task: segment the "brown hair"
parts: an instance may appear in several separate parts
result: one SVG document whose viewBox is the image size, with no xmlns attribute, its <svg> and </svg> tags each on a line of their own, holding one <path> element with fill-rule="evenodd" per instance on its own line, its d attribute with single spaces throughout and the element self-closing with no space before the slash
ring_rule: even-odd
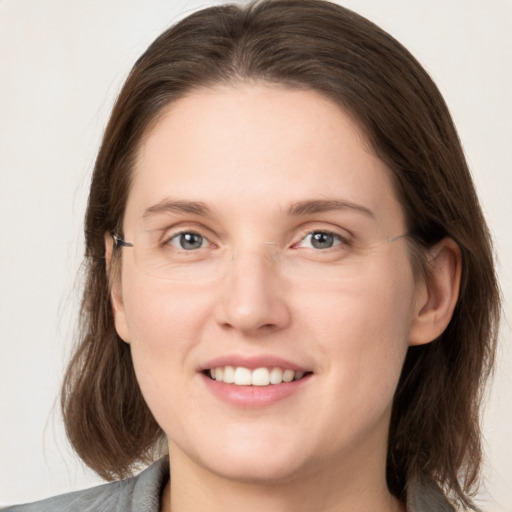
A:
<svg viewBox="0 0 512 512">
<path fill-rule="evenodd" d="M 395 397 L 389 436 L 387 472 L 389 490 L 402 499 L 409 477 L 434 482 L 449 493 L 453 500 L 475 509 L 470 496 L 478 483 L 481 460 L 481 435 L 479 427 L 479 409 L 485 382 L 492 368 L 499 315 L 499 292 L 494 270 L 490 239 L 458 137 L 445 103 L 430 77 L 404 47 L 374 24 L 347 9 L 323 0 L 261 0 L 244 7 L 229 5 L 208 8 L 192 14 L 159 36 L 134 66 L 115 104 L 95 165 L 85 223 L 86 249 L 84 268 L 86 277 L 81 318 L 81 339 L 67 371 L 63 387 L 62 404 L 68 436 L 81 458 L 102 476 L 110 480 L 128 475 L 138 463 L 149 461 L 162 432 L 145 403 L 135 378 L 129 347 L 115 334 L 105 259 L 104 234 L 121 227 L 135 158 L 142 138 L 167 105 L 198 87 L 241 81 L 259 80 L 318 91 L 341 106 L 359 121 L 377 155 L 391 168 L 407 221 L 412 256 L 448 236 L 457 242 L 462 252 L 462 282 L 458 303 L 448 328 L 435 342 L 409 349 Z"/>
</svg>

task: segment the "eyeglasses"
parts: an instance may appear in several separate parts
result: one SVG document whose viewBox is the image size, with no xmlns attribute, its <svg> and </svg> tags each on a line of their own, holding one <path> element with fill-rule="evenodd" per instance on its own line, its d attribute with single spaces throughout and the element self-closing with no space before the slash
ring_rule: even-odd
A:
<svg viewBox="0 0 512 512">
<path fill-rule="evenodd" d="M 293 243 L 265 242 L 261 250 L 262 255 L 276 274 L 290 280 L 330 280 L 351 277 L 361 272 L 391 244 L 406 237 L 407 233 L 383 240 L 368 239 L 364 241 L 357 242 L 335 232 L 323 230 L 312 230 L 299 234 Z M 216 279 L 226 275 L 234 261 L 234 253 L 230 247 L 215 243 L 198 230 L 182 230 L 175 232 L 168 229 L 152 229 L 137 233 L 133 242 L 128 242 L 113 231 L 114 249 L 127 248 L 132 249 L 136 266 L 148 276 L 171 281 L 202 281 Z"/>
</svg>

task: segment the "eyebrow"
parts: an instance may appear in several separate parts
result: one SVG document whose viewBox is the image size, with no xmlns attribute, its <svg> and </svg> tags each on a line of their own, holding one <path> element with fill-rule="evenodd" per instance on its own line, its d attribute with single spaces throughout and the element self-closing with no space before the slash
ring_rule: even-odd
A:
<svg viewBox="0 0 512 512">
<path fill-rule="evenodd" d="M 146 219 L 153 214 L 171 212 L 182 213 L 186 213 L 201 216 L 206 216 L 212 213 L 211 211 L 205 203 L 192 201 L 176 201 L 169 199 L 164 199 L 164 200 L 146 209 L 141 218 Z"/>
<path fill-rule="evenodd" d="M 293 216 L 302 216 L 338 210 L 343 210 L 347 209 L 356 211 L 372 218 L 376 215 L 367 207 L 354 203 L 346 201 L 329 199 L 331 200 L 308 200 L 302 201 L 292 204 L 288 211 L 288 215 Z M 199 216 L 208 216 L 212 214 L 211 210 L 204 202 L 188 201 L 181 201 L 165 199 L 146 209 L 141 218 L 146 219 L 153 214 L 172 212 L 184 214 L 191 214 Z"/>
<path fill-rule="evenodd" d="M 291 206 L 288 213 L 292 216 L 301 216 L 337 210 L 343 210 L 347 209 L 356 211 L 375 219 L 375 214 L 367 207 L 355 203 L 339 200 L 307 200 L 305 201 L 297 202 Z"/>
</svg>

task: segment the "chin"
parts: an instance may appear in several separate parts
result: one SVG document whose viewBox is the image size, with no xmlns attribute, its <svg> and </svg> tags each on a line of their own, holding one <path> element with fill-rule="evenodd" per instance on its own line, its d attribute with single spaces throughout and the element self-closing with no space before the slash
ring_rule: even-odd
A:
<svg viewBox="0 0 512 512">
<path fill-rule="evenodd" d="M 241 483 L 260 484 L 274 484 L 285 483 L 291 481 L 305 470 L 304 464 L 297 460 L 292 460 L 288 457 L 274 457 L 270 458 L 266 457 L 246 455 L 242 456 L 235 455 L 226 457 L 227 453 L 223 453 L 226 460 L 222 463 L 212 464 L 210 460 L 208 470 L 223 478 Z"/>
<path fill-rule="evenodd" d="M 236 436 L 234 432 L 219 437 L 207 446 L 195 444 L 192 450 L 184 454 L 187 458 L 192 459 L 209 472 L 226 479 L 243 483 L 283 483 L 289 481 L 306 470 L 309 458 L 302 442 L 297 439 L 294 443 L 290 435 L 283 437 L 282 432 L 264 432 L 259 431 Z"/>
</svg>

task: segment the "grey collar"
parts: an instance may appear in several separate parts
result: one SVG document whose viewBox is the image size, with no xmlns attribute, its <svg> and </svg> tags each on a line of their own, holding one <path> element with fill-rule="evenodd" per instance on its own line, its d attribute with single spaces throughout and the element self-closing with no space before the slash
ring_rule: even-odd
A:
<svg viewBox="0 0 512 512">
<path fill-rule="evenodd" d="M 423 482 L 413 479 L 407 483 L 407 512 L 455 512 L 456 509 L 451 505 L 439 487 L 433 482 Z"/>
</svg>

